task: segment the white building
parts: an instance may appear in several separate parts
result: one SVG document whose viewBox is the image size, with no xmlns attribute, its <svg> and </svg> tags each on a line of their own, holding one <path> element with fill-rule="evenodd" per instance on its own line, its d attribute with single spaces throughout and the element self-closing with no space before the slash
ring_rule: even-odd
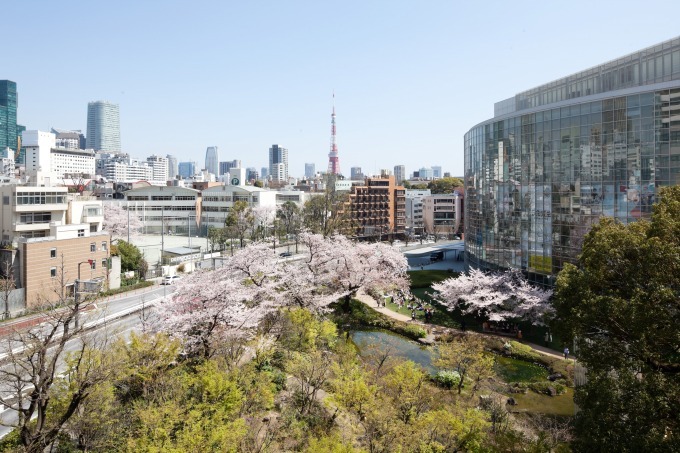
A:
<svg viewBox="0 0 680 453">
<path fill-rule="evenodd" d="M 165 157 L 153 155 L 146 158 L 148 164 L 152 169 L 152 184 L 159 185 L 166 185 L 168 178 L 168 159 Z"/>
<path fill-rule="evenodd" d="M 425 232 L 429 234 L 450 238 L 455 234 L 460 233 L 463 225 L 462 217 L 463 211 L 463 195 L 455 191 L 453 194 L 439 194 L 427 196 L 423 198 L 423 221 Z"/>
<path fill-rule="evenodd" d="M 286 182 L 288 179 L 288 149 L 282 147 L 275 143 L 269 150 L 269 175 L 273 181 L 282 182 Z"/>
<path fill-rule="evenodd" d="M 56 148 L 51 150 L 51 166 L 52 172 L 58 178 L 62 178 L 66 175 L 79 175 L 84 174 L 94 178 L 95 172 L 95 154 L 94 150 L 87 150 L 73 149 L 69 150 Z"/>
<path fill-rule="evenodd" d="M 405 166 L 403 165 L 396 165 L 394 168 L 395 184 L 398 185 L 402 185 L 402 184 L 406 178 L 406 173 Z"/>
<path fill-rule="evenodd" d="M 151 181 L 153 180 L 153 169 L 149 166 L 145 164 L 142 165 L 138 164 L 132 165 L 127 163 L 116 161 L 111 161 L 105 164 L 102 176 L 103 176 L 110 181 L 123 182 L 133 182 L 142 180 Z"/>
<path fill-rule="evenodd" d="M 168 234 L 187 235 L 190 231 L 193 236 L 197 231 L 197 208 L 200 204 L 200 192 L 194 189 L 175 186 L 148 186 L 129 190 L 124 193 L 125 200 L 118 202 L 112 202 L 128 210 L 133 214 L 137 215 L 144 224 L 143 234 Z"/>
<path fill-rule="evenodd" d="M 238 201 L 246 201 L 250 207 L 270 207 L 273 211 L 276 207 L 277 201 L 277 192 L 253 186 L 247 186 L 243 184 L 238 185 L 225 185 L 212 187 L 202 191 L 201 214 L 201 224 L 202 230 L 212 226 L 218 228 L 223 227 L 230 208 Z"/>
<path fill-rule="evenodd" d="M 419 235 L 423 233 L 424 229 L 423 216 L 423 198 L 431 195 L 431 191 L 429 189 L 423 190 L 410 190 L 405 190 L 406 220 L 406 231 L 415 235 Z"/>
</svg>

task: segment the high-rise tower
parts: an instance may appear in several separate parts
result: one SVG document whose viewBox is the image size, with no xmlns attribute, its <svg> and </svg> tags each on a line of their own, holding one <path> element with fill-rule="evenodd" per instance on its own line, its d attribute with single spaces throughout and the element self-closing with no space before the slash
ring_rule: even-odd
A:
<svg viewBox="0 0 680 453">
<path fill-rule="evenodd" d="M 17 87 L 15 82 L 7 80 L 0 80 L 0 152 L 4 152 L 7 146 L 18 153 L 17 147 L 18 145 L 17 138 L 20 135 L 17 131 Z"/>
<path fill-rule="evenodd" d="M 120 124 L 119 105 L 104 101 L 88 102 L 86 141 L 86 148 L 98 151 L 121 152 Z"/>
<path fill-rule="evenodd" d="M 219 173 L 219 163 L 218 146 L 211 146 L 207 148 L 205 156 L 205 168 L 208 172 L 213 174 L 218 177 Z"/>
<path fill-rule="evenodd" d="M 340 174 L 340 170 L 338 154 L 336 139 L 336 118 L 334 100 L 334 92 L 333 95 L 333 106 L 331 118 L 331 139 L 329 157 L 328 174 Z"/>
</svg>

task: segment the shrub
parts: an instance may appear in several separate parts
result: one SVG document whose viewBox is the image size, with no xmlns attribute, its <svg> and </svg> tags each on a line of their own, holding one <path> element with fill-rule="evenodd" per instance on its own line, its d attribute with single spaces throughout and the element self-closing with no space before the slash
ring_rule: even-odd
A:
<svg viewBox="0 0 680 453">
<path fill-rule="evenodd" d="M 533 383 L 528 383 L 528 387 L 535 392 L 540 394 L 551 395 L 550 388 L 553 388 L 556 392 L 557 396 L 565 393 L 565 386 L 561 384 L 557 383 L 547 382 L 531 382 Z"/>
<path fill-rule="evenodd" d="M 398 329 L 399 333 L 410 338 L 415 339 L 425 338 L 427 335 L 427 331 L 420 326 L 408 324 Z"/>
<path fill-rule="evenodd" d="M 458 371 L 452 370 L 440 370 L 434 377 L 435 382 L 444 387 L 448 388 L 452 388 L 459 385 L 461 377 Z"/>
<path fill-rule="evenodd" d="M 184 273 L 185 271 L 185 264 L 181 263 L 183 264 L 178 265 L 177 268 L 177 272 L 180 273 Z"/>
</svg>

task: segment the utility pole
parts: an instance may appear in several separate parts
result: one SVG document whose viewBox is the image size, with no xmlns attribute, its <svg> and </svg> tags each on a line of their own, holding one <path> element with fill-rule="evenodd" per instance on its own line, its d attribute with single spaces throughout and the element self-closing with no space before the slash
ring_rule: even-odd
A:
<svg viewBox="0 0 680 453">
<path fill-rule="evenodd" d="M 75 329 L 78 329 L 79 325 L 79 320 L 80 306 L 79 308 L 80 300 L 80 295 L 79 286 L 81 282 L 81 265 L 86 263 L 92 266 L 93 260 L 86 260 L 88 261 L 78 262 L 78 277 L 75 282 L 74 294 L 75 310 L 76 311 L 74 319 L 75 321 Z"/>
</svg>

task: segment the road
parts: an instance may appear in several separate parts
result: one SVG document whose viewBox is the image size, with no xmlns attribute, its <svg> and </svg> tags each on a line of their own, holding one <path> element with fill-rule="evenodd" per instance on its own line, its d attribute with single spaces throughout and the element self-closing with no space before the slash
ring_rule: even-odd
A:
<svg viewBox="0 0 680 453">
<path fill-rule="evenodd" d="M 115 298 L 110 298 L 97 304 L 98 309 L 81 314 L 81 320 L 86 331 L 82 334 L 96 342 L 104 343 L 116 338 L 128 338 L 131 331 L 138 331 L 142 329 L 143 315 L 151 313 L 155 310 L 158 303 L 165 297 L 171 294 L 175 288 L 162 286 Z M 11 425 L 17 421 L 17 414 L 15 410 L 3 408 L 0 414 L 0 425 Z M 80 345 L 80 338 L 76 337 L 66 343 L 65 352 L 72 352 L 78 349 Z M 0 439 L 11 432 L 12 428 L 7 426 L 0 426 Z M 65 372 L 65 366 L 62 359 L 57 373 Z M 0 361 L 7 354 L 0 354 Z M 3 391 L 8 392 L 7 388 Z"/>
</svg>

